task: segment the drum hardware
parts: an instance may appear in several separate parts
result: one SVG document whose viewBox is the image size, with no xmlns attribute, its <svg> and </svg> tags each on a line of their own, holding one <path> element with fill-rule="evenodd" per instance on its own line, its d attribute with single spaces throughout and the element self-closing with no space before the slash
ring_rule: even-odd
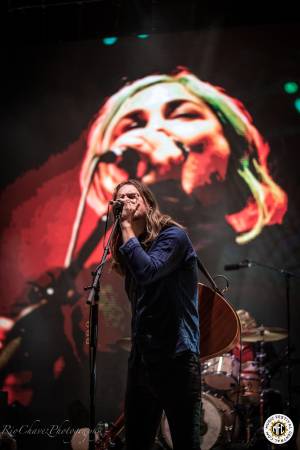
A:
<svg viewBox="0 0 300 450">
<path fill-rule="evenodd" d="M 242 373 L 240 379 L 240 386 L 236 389 L 235 389 L 229 394 L 229 398 L 234 402 L 238 401 L 241 404 L 250 404 L 255 405 L 259 404 L 260 400 L 261 386 L 261 380 L 259 375 L 254 373 Z M 237 400 L 237 395 L 239 397 Z"/>
<path fill-rule="evenodd" d="M 251 412 L 250 407 L 251 406 L 247 405 L 246 410 L 246 443 L 249 443 L 251 439 L 252 433 L 253 424 L 251 418 Z"/>
<path fill-rule="evenodd" d="M 239 399 L 241 404 L 259 406 L 260 422 L 262 427 L 264 420 L 264 390 L 269 381 L 271 376 L 266 366 L 265 359 L 266 361 L 265 343 L 278 341 L 287 338 L 287 330 L 282 328 L 261 326 L 255 328 L 242 330 L 242 334 L 241 336 L 242 342 L 253 343 L 259 343 L 259 350 L 255 356 L 255 361 L 248 361 L 241 364 L 240 385 L 235 391 L 234 389 L 229 393 L 229 397 L 234 401 L 239 393 Z"/>
<path fill-rule="evenodd" d="M 291 317 L 290 294 L 290 283 L 291 279 L 300 279 L 300 275 L 299 275 L 284 268 L 277 267 L 251 260 L 246 261 L 251 264 L 248 267 L 257 266 L 276 272 L 279 275 L 284 277 L 285 283 L 286 313 L 286 317 L 287 329 L 273 328 L 269 327 L 268 331 L 265 327 L 262 336 L 259 332 L 256 341 L 248 340 L 248 342 L 256 342 L 259 340 L 263 340 L 267 342 L 276 341 L 287 338 L 287 360 L 286 365 L 287 377 L 287 381 L 286 385 L 287 389 L 287 393 L 286 410 L 288 416 L 290 412 L 292 399 L 291 394 L 291 366 L 290 362 L 291 346 Z M 250 335 L 245 339 L 251 339 Z"/>
<path fill-rule="evenodd" d="M 230 404 L 231 401 L 234 406 L 229 410 L 217 408 L 218 413 L 222 418 L 222 430 L 216 418 L 215 421 L 218 425 L 217 430 L 218 436 L 212 447 L 221 443 L 221 447 L 235 445 L 238 429 L 239 437 L 243 436 L 241 445 L 245 445 L 245 448 L 255 446 L 262 436 L 258 436 L 257 431 L 258 427 L 263 429 L 268 399 L 266 393 L 266 388 L 269 384 L 271 377 L 270 373 L 266 366 L 266 359 L 265 342 L 276 341 L 283 339 L 283 330 L 278 334 L 278 329 L 274 331 L 270 327 L 266 329 L 271 332 L 267 335 L 264 327 L 259 327 L 250 333 L 251 341 L 259 343 L 259 348 L 255 355 L 252 355 L 254 360 L 250 360 L 240 363 L 239 359 L 230 354 L 226 353 L 224 355 L 207 360 L 202 367 L 202 378 L 208 390 L 206 392 L 207 397 L 204 400 L 204 410 L 212 409 L 211 402 Z M 207 420 L 207 412 L 204 421 L 207 426 L 207 430 L 203 434 L 203 440 L 201 448 L 211 448 L 206 447 L 212 438 L 210 431 L 210 420 Z M 225 424 L 223 415 L 227 416 L 230 414 L 234 421 Z M 234 422 L 235 417 L 237 421 L 237 430 L 235 429 Z M 213 410 L 211 416 L 218 415 Z"/>
<path fill-rule="evenodd" d="M 262 351 L 258 351 L 260 352 L 256 352 L 256 359 L 260 360 L 264 360 L 266 357 L 266 353 Z M 262 340 L 261 342 L 263 342 Z"/>
<path fill-rule="evenodd" d="M 258 369 L 259 374 L 260 376 L 261 388 L 262 390 L 260 394 L 259 409 L 260 422 L 260 426 L 263 427 L 264 425 L 265 406 L 264 401 L 264 393 L 263 388 L 267 387 L 266 386 L 267 375 L 265 367 L 266 352 L 264 350 L 265 341 L 261 339 L 260 344 L 260 348 L 258 353 L 257 351 L 257 358 L 259 362 Z"/>
<path fill-rule="evenodd" d="M 248 361 L 241 365 L 241 373 L 239 389 L 235 392 L 231 393 L 231 398 L 234 402 L 234 395 L 239 396 L 239 405 L 237 405 L 241 417 L 245 425 L 245 443 L 250 447 L 257 445 L 258 441 L 263 438 L 263 433 L 258 433 L 257 429 L 263 430 L 266 411 L 266 395 L 269 389 L 266 389 L 271 377 L 266 367 L 266 359 L 267 355 L 265 351 L 265 345 L 266 341 L 263 339 L 259 339 L 259 350 L 255 356 L 255 361 Z"/>
<path fill-rule="evenodd" d="M 265 415 L 269 413 L 269 408 L 277 405 L 278 399 L 273 400 L 268 393 L 268 388 L 273 372 L 267 367 L 266 362 L 267 355 L 265 350 L 265 343 L 278 341 L 288 338 L 287 330 L 275 327 L 256 326 L 255 320 L 251 327 L 242 329 L 241 338 L 241 349 L 245 349 L 246 353 L 240 354 L 240 358 L 233 350 L 234 355 L 228 353 L 206 360 L 202 367 L 202 379 L 207 389 L 204 395 L 204 421 L 208 429 L 204 430 L 203 441 L 201 445 L 201 449 L 216 447 L 221 448 L 247 448 L 259 445 L 261 439 L 265 445 L 263 430 Z M 207 411 L 217 425 L 216 432 L 218 437 L 211 435 L 211 426 Z M 211 404 L 214 400 L 218 406 L 221 402 L 226 405 L 233 404 L 230 409 L 219 407 L 215 411 Z M 251 350 L 252 344 L 259 344 L 258 351 Z M 219 416 L 221 416 L 222 427 L 220 428 Z M 227 422 L 228 416 L 231 416 L 231 421 Z M 233 425 L 236 419 L 237 425 Z M 284 365 L 280 361 L 280 366 Z"/>
</svg>

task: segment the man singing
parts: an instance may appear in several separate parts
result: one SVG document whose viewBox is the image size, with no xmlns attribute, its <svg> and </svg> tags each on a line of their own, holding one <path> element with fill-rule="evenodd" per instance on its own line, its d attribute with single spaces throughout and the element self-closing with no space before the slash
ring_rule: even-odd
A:
<svg viewBox="0 0 300 450">
<path fill-rule="evenodd" d="M 199 329 L 196 254 L 186 233 L 181 226 L 159 210 L 156 200 L 147 186 L 136 180 L 129 180 L 119 184 L 115 190 L 113 199 L 124 203 L 119 227 L 112 246 L 113 266 L 117 271 L 125 276 L 125 288 L 132 306 L 132 348 L 129 360 L 125 407 L 126 450 L 148 450 L 152 448 L 163 411 L 164 410 L 169 424 L 174 450 L 200 450 L 200 395 L 201 385 L 199 355 Z"/>
</svg>

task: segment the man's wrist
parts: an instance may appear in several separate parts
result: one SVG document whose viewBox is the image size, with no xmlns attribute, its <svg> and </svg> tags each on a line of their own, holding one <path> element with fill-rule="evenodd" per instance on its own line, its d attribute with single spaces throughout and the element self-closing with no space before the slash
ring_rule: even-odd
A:
<svg viewBox="0 0 300 450">
<path fill-rule="evenodd" d="M 130 239 L 133 237 L 135 237 L 135 234 L 133 230 L 132 225 L 129 221 L 128 223 L 125 219 L 125 221 L 121 222 L 121 229 L 123 241 L 123 243 L 125 243 Z"/>
<path fill-rule="evenodd" d="M 124 230 L 132 230 L 132 225 L 129 221 L 125 220 L 123 221 L 121 221 L 120 226 L 121 224 L 121 229 Z"/>
</svg>

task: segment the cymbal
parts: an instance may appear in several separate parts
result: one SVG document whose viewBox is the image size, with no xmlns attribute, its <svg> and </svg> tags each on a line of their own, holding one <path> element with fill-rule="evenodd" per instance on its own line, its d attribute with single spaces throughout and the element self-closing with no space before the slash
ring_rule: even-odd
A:
<svg viewBox="0 0 300 450">
<path fill-rule="evenodd" d="M 261 341 L 270 342 L 279 341 L 287 338 L 288 334 L 287 330 L 282 328 L 274 327 L 267 327 L 261 326 L 259 327 L 250 329 L 242 331 L 242 342 L 248 342 L 252 343 Z"/>
<path fill-rule="evenodd" d="M 123 350 L 130 352 L 131 348 L 131 338 L 129 337 L 124 337 L 115 342 L 117 346 Z"/>
</svg>

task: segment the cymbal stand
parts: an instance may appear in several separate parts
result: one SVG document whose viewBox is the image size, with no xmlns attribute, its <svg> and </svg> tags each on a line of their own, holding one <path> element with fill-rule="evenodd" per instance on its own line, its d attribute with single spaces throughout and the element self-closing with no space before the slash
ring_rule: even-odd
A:
<svg viewBox="0 0 300 450">
<path fill-rule="evenodd" d="M 266 354 L 264 350 L 264 346 L 265 342 L 263 339 L 264 328 L 262 326 L 260 332 L 262 338 L 260 341 L 260 345 L 259 352 L 257 352 L 256 357 L 258 361 L 258 371 L 260 379 L 260 390 L 261 388 L 260 394 L 259 407 L 260 423 L 260 427 L 264 427 L 264 389 L 266 381 L 266 372 L 264 363 L 266 356 Z"/>
<path fill-rule="evenodd" d="M 252 419 L 252 405 L 251 405 L 247 403 L 244 407 L 245 409 L 245 419 L 246 425 L 245 429 L 246 435 L 246 444 L 249 445 L 252 439 L 252 430 L 253 426 Z"/>
<path fill-rule="evenodd" d="M 287 362 L 286 366 L 287 372 L 287 399 L 286 404 L 287 414 L 289 414 L 291 409 L 291 361 L 290 357 L 291 347 L 291 333 L 290 310 L 290 278 L 300 278 L 300 276 L 283 268 L 279 268 L 258 262 L 251 260 L 246 260 L 249 268 L 254 266 L 258 266 L 264 268 L 274 271 L 284 276 L 285 280 L 286 304 L 286 318 L 288 335 L 287 338 L 288 342 L 287 343 Z"/>
</svg>

